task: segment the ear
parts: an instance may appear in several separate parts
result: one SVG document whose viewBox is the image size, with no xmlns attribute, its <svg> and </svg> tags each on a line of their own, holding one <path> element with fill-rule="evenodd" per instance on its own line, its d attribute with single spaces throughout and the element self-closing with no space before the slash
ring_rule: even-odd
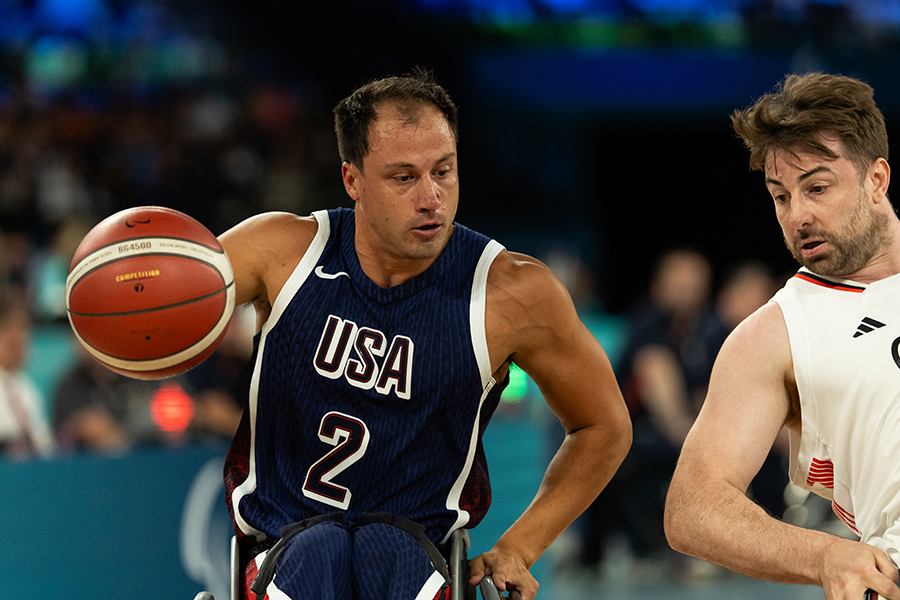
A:
<svg viewBox="0 0 900 600">
<path fill-rule="evenodd" d="M 890 180 L 890 167 L 887 161 L 883 158 L 878 158 L 871 166 L 869 172 L 869 178 L 872 183 L 874 196 L 876 203 L 887 198 L 888 191 Z"/>
<path fill-rule="evenodd" d="M 354 202 L 358 201 L 359 197 L 362 176 L 358 168 L 354 165 L 348 162 L 342 162 L 342 177 L 346 191 Z"/>
</svg>

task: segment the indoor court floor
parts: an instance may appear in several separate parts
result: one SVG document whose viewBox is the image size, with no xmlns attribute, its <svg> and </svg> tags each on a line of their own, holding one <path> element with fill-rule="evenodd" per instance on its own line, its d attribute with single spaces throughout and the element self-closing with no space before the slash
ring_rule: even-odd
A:
<svg viewBox="0 0 900 600">
<path fill-rule="evenodd" d="M 715 573 L 698 578 L 680 576 L 658 577 L 647 577 L 639 574 L 613 577 L 599 575 L 569 574 L 558 570 L 544 577 L 538 598 L 542 600 L 608 600 L 616 599 L 643 600 L 824 600 L 824 594 L 821 588 L 814 586 L 782 584 L 752 579 L 741 575 L 716 569 Z"/>
<path fill-rule="evenodd" d="M 543 600 L 599 600 L 612 599 L 649 600 L 824 600 L 824 593 L 819 587 L 781 584 L 760 581 L 735 576 L 726 580 L 691 584 L 672 582 L 641 583 L 605 582 L 566 584 L 559 582 L 552 584 L 550 589 L 542 589 L 538 596 Z"/>
<path fill-rule="evenodd" d="M 616 600 L 620 599 L 639 600 L 824 600 L 824 591 L 816 586 L 781 584 L 753 579 L 701 561 L 672 552 L 663 559 L 652 561 L 637 561 L 621 545 L 614 543 L 607 548 L 607 562 L 595 571 L 572 568 L 570 537 L 564 534 L 543 558 L 550 559 L 536 571 L 541 587 L 538 600 Z"/>
</svg>

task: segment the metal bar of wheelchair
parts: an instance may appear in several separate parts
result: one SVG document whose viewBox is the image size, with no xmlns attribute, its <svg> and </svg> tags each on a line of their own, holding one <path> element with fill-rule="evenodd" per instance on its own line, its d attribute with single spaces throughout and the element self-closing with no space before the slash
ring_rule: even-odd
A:
<svg viewBox="0 0 900 600">
<path fill-rule="evenodd" d="M 468 573 L 467 551 L 470 544 L 468 533 L 465 529 L 460 528 L 453 531 L 451 535 L 450 556 L 451 583 L 450 592 L 450 600 L 466 600 L 466 589 L 468 585 L 467 577 Z"/>
<path fill-rule="evenodd" d="M 469 571 L 468 566 L 467 551 L 471 543 L 466 529 L 457 529 L 451 535 L 450 559 L 451 569 L 451 589 L 450 600 L 466 600 L 467 596 Z M 507 598 L 514 600 L 521 599 L 520 593 L 513 591 L 506 597 L 501 595 L 492 579 L 489 575 L 482 578 L 479 584 L 482 600 L 503 600 Z"/>
</svg>

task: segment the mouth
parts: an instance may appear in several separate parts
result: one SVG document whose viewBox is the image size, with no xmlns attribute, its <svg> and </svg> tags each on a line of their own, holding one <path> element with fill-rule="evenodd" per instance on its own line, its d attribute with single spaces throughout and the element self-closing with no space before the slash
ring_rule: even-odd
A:
<svg viewBox="0 0 900 600">
<path fill-rule="evenodd" d="M 413 227 L 413 230 L 425 234 L 431 234 L 439 230 L 442 226 L 441 222 L 436 220 L 432 220 L 423 223 L 417 226 Z"/>
<path fill-rule="evenodd" d="M 430 221 L 412 228 L 412 233 L 422 240 L 432 240 L 439 236 L 442 229 L 442 223 L 435 221 Z"/>
<path fill-rule="evenodd" d="M 821 250 L 825 243 L 825 240 L 808 240 L 799 245 L 800 252 L 805 256 L 809 257 L 817 254 Z"/>
</svg>

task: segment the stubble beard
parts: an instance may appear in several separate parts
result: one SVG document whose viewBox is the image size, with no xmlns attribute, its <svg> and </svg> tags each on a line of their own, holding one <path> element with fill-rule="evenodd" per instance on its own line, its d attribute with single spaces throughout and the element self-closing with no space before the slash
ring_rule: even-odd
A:
<svg viewBox="0 0 900 600">
<path fill-rule="evenodd" d="M 876 213 L 868 203 L 861 190 L 856 207 L 844 232 L 833 232 L 820 229 L 807 230 L 802 234 L 795 235 L 793 241 L 785 240 L 786 245 L 795 259 L 802 266 L 816 274 L 835 277 L 846 277 L 864 268 L 878 251 L 887 245 L 889 237 L 889 219 L 885 214 Z M 805 239 L 812 236 L 821 237 L 831 246 L 820 255 L 807 258 L 800 251 Z"/>
</svg>

